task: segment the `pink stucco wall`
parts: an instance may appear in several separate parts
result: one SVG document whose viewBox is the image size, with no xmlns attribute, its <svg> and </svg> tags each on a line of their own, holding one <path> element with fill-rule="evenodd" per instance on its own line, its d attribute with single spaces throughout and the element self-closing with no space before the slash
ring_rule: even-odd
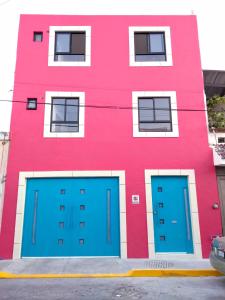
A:
<svg viewBox="0 0 225 300">
<path fill-rule="evenodd" d="M 20 23 L 14 93 L 14 100 L 25 101 L 29 97 L 37 97 L 39 102 L 44 102 L 45 91 L 84 91 L 86 105 L 132 105 L 132 91 L 176 91 L 178 109 L 187 108 L 204 109 L 203 86 L 196 20 L 195 16 L 29 16 L 23 15 Z M 195 169 L 203 256 L 207 258 L 210 248 L 210 236 L 221 233 L 220 212 L 212 209 L 212 204 L 219 199 L 211 150 L 208 146 L 205 112 L 178 112 L 180 138 L 132 138 L 132 110 L 117 110 L 85 108 L 85 138 L 43 138 L 44 106 L 40 104 L 37 111 L 26 111 L 26 104 L 14 103 L 11 124 L 11 146 L 9 158 L 2 229 L 0 240 L 0 257 L 8 258 L 12 257 L 18 184 L 18 175 L 20 171 L 81 170 L 126 170 L 127 222 L 128 257 L 143 258 L 148 257 L 144 173 L 144 169 Z M 173 67 L 129 67 L 129 51 L 128 26 L 170 26 L 173 60 Z M 86 25 L 91 26 L 91 67 L 48 67 L 49 26 L 58 26 L 75 25 L 79 26 Z M 43 43 L 33 43 L 33 31 L 43 31 Z M 140 194 L 140 205 L 131 205 L 131 194 Z"/>
</svg>

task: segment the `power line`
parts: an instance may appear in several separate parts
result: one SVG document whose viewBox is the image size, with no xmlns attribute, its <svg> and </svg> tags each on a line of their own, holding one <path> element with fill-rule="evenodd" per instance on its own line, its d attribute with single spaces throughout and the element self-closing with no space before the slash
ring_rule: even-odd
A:
<svg viewBox="0 0 225 300">
<path fill-rule="evenodd" d="M 94 105 L 96 104 L 90 105 L 86 105 L 78 104 L 80 105 L 71 104 L 67 104 L 66 106 L 75 107 L 95 108 L 96 109 L 105 109 L 124 110 L 133 110 L 137 109 L 142 110 L 155 110 L 170 111 L 174 111 L 193 112 L 208 112 L 208 110 L 206 109 L 191 109 L 185 108 L 181 109 L 167 108 L 159 108 L 139 107 L 124 106 L 116 105 Z M 21 100 L 14 100 L 4 99 L 0 99 L 0 102 L 19 103 L 27 104 L 27 101 Z M 52 105 L 52 103 L 41 102 L 37 102 L 38 105 Z M 219 110 L 215 111 L 211 110 L 213 112 L 218 113 L 225 112 L 225 110 Z M 65 105 L 66 104 L 61 104 L 57 103 L 59 104 L 54 104 L 54 106 L 65 106 Z M 75 97 L 68 97 L 71 99 L 77 98 Z"/>
</svg>

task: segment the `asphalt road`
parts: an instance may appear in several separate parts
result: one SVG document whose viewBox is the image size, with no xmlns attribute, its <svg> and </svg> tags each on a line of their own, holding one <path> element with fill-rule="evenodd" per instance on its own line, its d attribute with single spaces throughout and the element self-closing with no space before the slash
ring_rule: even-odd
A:
<svg viewBox="0 0 225 300">
<path fill-rule="evenodd" d="M 222 300 L 225 299 L 225 277 L 210 277 L 192 278 L 126 278 L 104 279 L 38 279 L 0 280 L 0 299 L 14 300 L 17 299 L 29 300 L 38 299 L 50 300 L 54 299 L 65 300 L 76 300 L 83 299 L 87 300 L 130 299 L 135 300 L 137 299 L 158 300 L 195 299 L 199 300 L 204 299 Z"/>
</svg>

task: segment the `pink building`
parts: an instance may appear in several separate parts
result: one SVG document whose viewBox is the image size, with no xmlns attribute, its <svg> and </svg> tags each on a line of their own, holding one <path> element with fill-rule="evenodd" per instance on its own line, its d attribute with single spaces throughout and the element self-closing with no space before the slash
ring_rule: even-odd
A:
<svg viewBox="0 0 225 300">
<path fill-rule="evenodd" d="M 219 202 L 212 152 L 208 145 L 208 135 L 205 110 L 203 85 L 196 20 L 196 16 L 56 16 L 22 15 L 20 21 L 11 126 L 11 140 L 0 241 L 0 258 L 8 258 L 58 256 L 118 256 L 124 258 L 149 258 L 182 256 L 203 258 L 209 256 L 211 237 L 221 233 L 220 209 L 213 209 L 213 204 Z"/>
</svg>

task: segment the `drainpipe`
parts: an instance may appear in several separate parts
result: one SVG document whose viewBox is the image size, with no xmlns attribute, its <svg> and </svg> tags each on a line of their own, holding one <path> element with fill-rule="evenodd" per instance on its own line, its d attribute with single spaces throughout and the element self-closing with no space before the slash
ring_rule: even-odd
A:
<svg viewBox="0 0 225 300">
<path fill-rule="evenodd" d="M 0 134 L 4 137 L 0 141 L 2 145 L 2 150 L 0 156 L 0 231 L 1 233 L 2 217 L 3 208 L 4 196 L 4 187 L 6 179 L 6 173 L 5 175 L 6 169 L 5 160 L 7 160 L 7 151 L 5 146 L 9 141 L 8 137 L 8 133 L 4 132 L 1 132 Z"/>
</svg>

